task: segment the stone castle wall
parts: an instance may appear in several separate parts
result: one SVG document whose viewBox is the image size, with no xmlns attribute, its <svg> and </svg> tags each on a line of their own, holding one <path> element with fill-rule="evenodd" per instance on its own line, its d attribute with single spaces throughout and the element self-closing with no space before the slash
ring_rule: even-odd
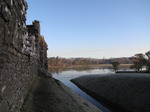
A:
<svg viewBox="0 0 150 112">
<path fill-rule="evenodd" d="M 25 0 L 0 0 L 0 112 L 15 112 L 19 111 L 20 108 L 23 103 L 29 89 L 38 73 L 39 69 L 41 71 L 47 72 L 47 45 L 45 41 L 44 42 L 44 37 L 40 35 L 40 25 L 38 21 L 34 21 L 32 25 L 26 26 L 26 11 L 28 7 L 28 6 Z"/>
</svg>

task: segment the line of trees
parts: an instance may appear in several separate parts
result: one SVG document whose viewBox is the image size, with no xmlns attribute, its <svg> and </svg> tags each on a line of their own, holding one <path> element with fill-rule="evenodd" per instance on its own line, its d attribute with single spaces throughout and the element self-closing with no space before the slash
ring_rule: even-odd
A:
<svg viewBox="0 0 150 112">
<path fill-rule="evenodd" d="M 142 68 L 146 69 L 147 72 L 150 72 L 150 51 L 149 51 L 144 54 L 140 53 L 136 54 L 132 57 L 127 58 L 125 57 L 121 58 L 117 58 L 103 59 L 86 58 L 66 58 L 56 57 L 52 57 L 48 58 L 48 63 L 49 67 L 58 66 L 66 66 L 64 67 L 68 66 L 81 65 L 81 66 L 86 65 L 91 65 L 108 64 L 112 64 L 114 68 L 115 72 L 118 68 L 119 64 L 132 64 L 131 69 L 133 69 L 137 71 L 140 71 L 144 69 Z"/>
<path fill-rule="evenodd" d="M 48 65 L 51 66 L 67 66 L 82 65 L 93 65 L 106 64 L 110 64 L 115 61 L 116 61 L 121 64 L 132 64 L 132 60 L 131 62 L 130 58 L 124 58 L 126 57 L 120 58 L 116 58 L 106 59 L 102 59 L 86 58 L 67 58 L 55 57 L 51 57 L 49 58 L 48 59 Z"/>
<path fill-rule="evenodd" d="M 132 64 L 131 68 L 137 70 L 135 71 L 139 71 L 143 69 L 144 67 L 148 73 L 149 71 L 150 73 L 150 51 L 146 52 L 145 54 L 139 53 L 130 58 L 131 61 L 132 59 L 133 66 Z"/>
</svg>

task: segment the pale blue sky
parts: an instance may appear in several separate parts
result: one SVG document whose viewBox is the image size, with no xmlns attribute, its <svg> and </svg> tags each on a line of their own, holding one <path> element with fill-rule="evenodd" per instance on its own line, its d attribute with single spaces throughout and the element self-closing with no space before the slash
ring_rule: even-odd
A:
<svg viewBox="0 0 150 112">
<path fill-rule="evenodd" d="M 45 39 L 48 44 L 49 49 L 48 52 L 48 56 L 73 57 L 85 57 L 100 58 L 107 57 L 105 58 L 116 57 L 125 57 L 132 56 L 137 53 L 144 53 L 150 50 L 150 0 L 27 0 L 29 7 L 27 13 L 27 24 L 31 24 L 33 20 L 39 20 L 41 23 L 41 34 L 45 36 Z"/>
</svg>

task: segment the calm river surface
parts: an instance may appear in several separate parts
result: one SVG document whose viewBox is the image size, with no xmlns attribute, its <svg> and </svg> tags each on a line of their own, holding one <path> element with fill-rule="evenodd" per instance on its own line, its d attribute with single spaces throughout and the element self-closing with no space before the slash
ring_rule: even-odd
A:
<svg viewBox="0 0 150 112">
<path fill-rule="evenodd" d="M 95 74 L 100 75 L 104 74 L 104 75 L 108 73 L 115 73 L 110 69 L 92 69 L 94 70 L 79 71 L 71 70 L 65 71 L 58 73 L 52 73 L 54 78 L 59 80 L 65 84 L 66 86 L 70 87 L 73 91 L 77 93 L 84 98 L 100 109 L 104 112 L 111 112 L 111 111 L 99 103 L 83 91 L 80 89 L 74 84 L 70 81 L 71 79 L 82 76 L 86 75 L 90 75 L 94 74 L 95 76 Z"/>
</svg>

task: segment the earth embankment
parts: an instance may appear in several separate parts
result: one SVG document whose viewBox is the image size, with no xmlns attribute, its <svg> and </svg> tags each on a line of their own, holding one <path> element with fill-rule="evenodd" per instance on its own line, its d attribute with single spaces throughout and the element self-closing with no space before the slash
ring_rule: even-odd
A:
<svg viewBox="0 0 150 112">
<path fill-rule="evenodd" d="M 136 73 L 131 73 L 133 74 L 127 73 L 117 73 L 117 74 L 97 75 L 84 76 L 77 78 L 73 79 L 72 82 L 73 82 L 82 89 L 86 92 L 92 96 L 97 100 L 104 103 L 105 104 L 110 107 L 117 112 L 150 112 L 150 74 Z"/>
<path fill-rule="evenodd" d="M 97 108 L 87 101 L 83 99 L 83 98 L 76 94 L 69 88 L 59 81 L 51 77 L 43 76 L 45 75 L 41 75 L 36 78 L 36 79 L 21 109 L 21 112 L 103 112 Z"/>
</svg>

